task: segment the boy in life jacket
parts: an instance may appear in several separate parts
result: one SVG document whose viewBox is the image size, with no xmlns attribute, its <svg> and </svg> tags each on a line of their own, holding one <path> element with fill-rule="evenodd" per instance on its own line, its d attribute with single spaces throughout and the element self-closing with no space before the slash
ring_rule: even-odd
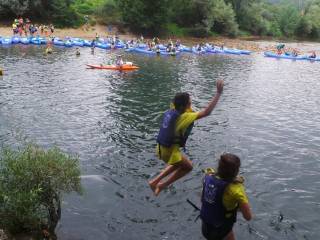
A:
<svg viewBox="0 0 320 240">
<path fill-rule="evenodd" d="M 174 109 L 167 110 L 164 114 L 163 121 L 158 135 L 156 151 L 159 158 L 163 160 L 168 166 L 157 176 L 153 179 L 149 181 L 149 185 L 156 196 L 165 188 L 171 184 L 184 176 L 192 170 L 192 163 L 185 155 L 181 153 L 180 149 L 184 147 L 188 136 L 195 121 L 210 115 L 217 103 L 223 90 L 223 80 L 218 80 L 216 84 L 217 86 L 217 93 L 211 100 L 206 108 L 199 112 L 193 112 L 191 109 L 191 99 L 188 93 L 177 93 L 173 101 Z"/>
<path fill-rule="evenodd" d="M 202 235 L 208 240 L 236 240 L 232 229 L 237 217 L 237 210 L 239 209 L 243 216 L 247 221 L 251 221 L 252 215 L 244 187 L 242 183 L 244 182 L 243 178 L 237 176 L 239 172 L 240 164 L 240 159 L 235 155 L 227 153 L 220 156 L 217 173 L 212 172 L 206 175 L 203 181 L 202 199 L 201 197 L 202 205 L 200 215 L 202 222 Z"/>
</svg>

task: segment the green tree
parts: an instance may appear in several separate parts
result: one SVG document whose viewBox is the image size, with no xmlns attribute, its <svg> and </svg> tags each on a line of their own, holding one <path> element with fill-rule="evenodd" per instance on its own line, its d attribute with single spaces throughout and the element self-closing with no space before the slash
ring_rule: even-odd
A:
<svg viewBox="0 0 320 240">
<path fill-rule="evenodd" d="M 169 9 L 168 4 L 168 0 L 118 0 L 118 5 L 121 12 L 121 15 L 124 22 L 130 29 L 136 32 L 150 34 L 155 34 L 159 33 L 163 30 L 165 25 L 167 24 L 168 18 Z"/>
<path fill-rule="evenodd" d="M 281 6 L 279 13 L 280 13 L 279 20 L 279 24 L 281 31 L 285 36 L 290 37 L 294 36 L 295 33 L 299 22 L 300 21 L 300 17 L 299 12 L 297 8 L 291 5 L 283 5 L 285 6 Z"/>
<path fill-rule="evenodd" d="M 3 149 L 0 156 L 0 225 L 12 232 L 34 231 L 40 229 L 42 225 L 47 226 L 51 233 L 53 233 L 61 214 L 61 195 L 72 191 L 81 192 L 80 173 L 79 162 L 77 158 L 67 155 L 57 148 L 53 148 L 46 151 L 35 145 L 29 145 L 24 148 L 19 150 L 12 150 L 8 148 Z"/>
<path fill-rule="evenodd" d="M 223 33 L 225 33 L 231 36 L 236 36 L 238 32 L 238 25 L 235 18 L 235 13 L 232 8 L 231 4 L 227 4 L 222 0 L 213 0 L 212 3 L 210 20 L 213 30 Z"/>
</svg>

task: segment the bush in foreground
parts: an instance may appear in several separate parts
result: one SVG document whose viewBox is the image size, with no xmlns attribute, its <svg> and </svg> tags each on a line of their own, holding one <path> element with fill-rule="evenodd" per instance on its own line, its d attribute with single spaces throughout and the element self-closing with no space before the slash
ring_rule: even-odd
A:
<svg viewBox="0 0 320 240">
<path fill-rule="evenodd" d="M 13 233 L 22 232 L 38 231 L 45 226 L 52 234 L 61 216 L 61 197 L 62 193 L 68 193 L 74 191 L 81 193 L 80 171 L 78 158 L 67 155 L 57 148 L 53 148 L 46 151 L 35 145 L 30 144 L 23 148 L 18 150 L 13 150 L 9 148 L 2 149 L 0 157 L 0 226 Z"/>
</svg>

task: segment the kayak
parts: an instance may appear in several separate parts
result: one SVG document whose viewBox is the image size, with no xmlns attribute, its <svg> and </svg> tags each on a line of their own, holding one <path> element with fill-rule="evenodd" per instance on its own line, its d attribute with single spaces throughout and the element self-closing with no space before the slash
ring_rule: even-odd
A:
<svg viewBox="0 0 320 240">
<path fill-rule="evenodd" d="M 249 55 L 253 52 L 248 50 L 243 50 L 239 49 L 240 53 L 245 55 Z"/>
<path fill-rule="evenodd" d="M 148 50 L 139 48 L 135 48 L 131 50 L 128 51 L 130 51 L 140 53 L 142 53 L 152 55 L 160 55 L 171 56 L 175 56 L 180 53 L 178 52 L 180 51 L 172 52 L 163 51 L 155 52 L 157 51 Z"/>
<path fill-rule="evenodd" d="M 319 57 L 317 58 L 306 57 L 306 60 L 310 60 L 311 62 L 314 61 L 320 61 L 320 58 Z"/>
<path fill-rule="evenodd" d="M 224 53 L 224 51 L 222 49 L 218 48 L 208 48 L 205 50 L 209 53 Z"/>
<path fill-rule="evenodd" d="M 53 40 L 53 44 L 57 46 L 64 46 L 65 42 L 64 44 L 64 41 L 58 38 L 56 38 Z"/>
<path fill-rule="evenodd" d="M 240 55 L 241 53 L 241 51 L 240 50 L 234 49 L 225 48 L 223 49 L 224 53 L 231 54 Z"/>
<path fill-rule="evenodd" d="M 111 44 L 101 43 L 102 42 L 99 42 L 95 43 L 95 45 L 97 48 L 106 49 L 110 49 L 111 48 Z"/>
<path fill-rule="evenodd" d="M 0 42 L 4 45 L 8 45 L 12 44 L 12 39 L 7 37 L 5 37 L 1 39 L 3 40 Z"/>
<path fill-rule="evenodd" d="M 271 52 L 264 52 L 264 56 L 267 57 L 278 58 L 285 59 L 300 60 L 306 60 L 309 59 L 305 56 L 295 56 L 283 54 L 279 55 L 275 53 Z"/>
<path fill-rule="evenodd" d="M 184 45 L 180 44 L 180 46 L 178 48 L 179 51 L 184 52 L 192 52 L 192 48 L 190 47 L 188 47 Z"/>
<path fill-rule="evenodd" d="M 83 41 L 84 46 L 91 47 L 92 45 L 92 41 L 86 40 Z"/>
<path fill-rule="evenodd" d="M 139 67 L 131 64 L 125 64 L 121 66 L 113 65 L 95 65 L 87 64 L 85 65 L 92 69 L 97 69 L 114 70 L 135 70 L 139 69 Z"/>
<path fill-rule="evenodd" d="M 69 40 L 68 40 L 64 42 L 64 46 L 67 47 L 72 47 L 73 46 L 73 42 Z"/>
<path fill-rule="evenodd" d="M 146 54 L 154 55 L 158 54 L 154 51 L 144 49 L 137 47 L 139 48 L 135 48 L 131 50 L 134 52 L 143 53 Z"/>
<path fill-rule="evenodd" d="M 22 44 L 29 44 L 30 43 L 30 39 L 25 37 L 23 38 L 21 38 L 20 41 Z"/>
<path fill-rule="evenodd" d="M 74 46 L 83 47 L 84 46 L 84 42 L 80 40 L 71 40 L 71 41 Z"/>
<path fill-rule="evenodd" d="M 202 48 L 200 51 L 195 47 L 192 47 L 192 51 L 193 53 L 201 55 L 199 54 L 205 54 L 206 52 L 207 51 Z"/>
<path fill-rule="evenodd" d="M 17 44 L 20 43 L 20 37 L 15 36 L 13 37 L 12 38 L 12 42 L 13 44 Z"/>
</svg>

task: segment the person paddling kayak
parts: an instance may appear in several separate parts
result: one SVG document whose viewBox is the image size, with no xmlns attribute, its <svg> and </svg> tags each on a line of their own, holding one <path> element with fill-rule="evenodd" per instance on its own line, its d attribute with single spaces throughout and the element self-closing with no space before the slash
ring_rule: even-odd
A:
<svg viewBox="0 0 320 240">
<path fill-rule="evenodd" d="M 222 80 L 218 80 L 216 85 L 217 91 L 216 95 L 210 101 L 206 108 L 199 112 L 193 112 L 191 108 L 191 99 L 189 93 L 177 93 L 173 100 L 173 108 L 165 112 L 157 139 L 157 143 L 156 152 L 159 158 L 165 162 L 167 166 L 160 174 L 153 179 L 149 181 L 149 185 L 156 196 L 165 188 L 184 176 L 193 169 L 191 161 L 185 155 L 181 153 L 180 149 L 184 147 L 188 136 L 193 126 L 194 121 L 209 116 L 216 105 L 222 93 L 224 84 Z"/>
</svg>

